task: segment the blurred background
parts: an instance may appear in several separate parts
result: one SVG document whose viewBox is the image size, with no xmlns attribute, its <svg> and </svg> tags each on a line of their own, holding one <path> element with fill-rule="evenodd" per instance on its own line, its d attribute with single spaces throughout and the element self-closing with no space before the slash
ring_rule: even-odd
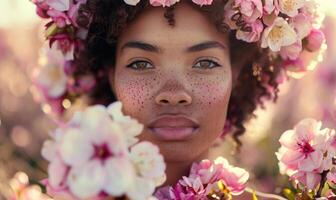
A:
<svg viewBox="0 0 336 200">
<path fill-rule="evenodd" d="M 4 199 L 9 190 L 9 181 L 17 171 L 23 171 L 29 176 L 31 183 L 36 183 L 46 177 L 47 163 L 41 158 L 40 151 L 43 141 L 48 138 L 48 133 L 55 128 L 55 124 L 51 118 L 44 113 L 48 111 L 34 101 L 30 78 L 32 71 L 37 64 L 39 50 L 43 43 L 43 23 L 35 13 L 35 6 L 27 0 L 0 0 L 0 12 L 2 16 L 0 20 L 0 200 Z M 229 138 L 220 146 L 214 148 L 213 156 L 223 155 L 237 165 L 248 169 L 252 175 L 251 187 L 266 192 L 280 192 L 282 187 L 288 184 L 287 177 L 279 175 L 275 153 L 279 147 L 278 139 L 285 130 L 290 129 L 299 121 L 304 118 L 311 117 L 323 121 L 324 127 L 336 128 L 336 0 L 321 0 L 327 16 L 324 22 L 324 26 L 328 47 L 324 60 L 315 71 L 309 73 L 303 78 L 299 80 L 293 79 L 281 86 L 278 101 L 274 103 L 267 103 L 264 109 L 260 109 L 256 111 L 257 118 L 250 121 L 248 125 L 247 132 L 242 138 L 243 144 L 242 151 L 238 154 L 232 155 L 233 143 Z"/>
</svg>

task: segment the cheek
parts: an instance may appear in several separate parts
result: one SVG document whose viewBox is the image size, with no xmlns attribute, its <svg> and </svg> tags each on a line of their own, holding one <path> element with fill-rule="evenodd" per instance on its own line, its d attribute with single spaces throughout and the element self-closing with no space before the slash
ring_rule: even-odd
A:
<svg viewBox="0 0 336 200">
<path fill-rule="evenodd" d="M 152 86 L 158 85 L 158 81 L 161 80 L 156 76 L 147 77 L 141 76 L 137 76 L 118 74 L 115 78 L 114 85 L 115 83 L 115 92 L 118 100 L 122 102 L 125 113 L 134 117 L 141 118 L 140 113 L 144 112 L 146 107 L 149 102 L 153 100 L 154 87 Z"/>
<path fill-rule="evenodd" d="M 217 110 L 223 111 L 227 106 L 228 102 L 231 92 L 232 83 L 231 82 L 231 76 L 219 74 L 214 76 L 208 77 L 190 77 L 192 83 L 191 86 L 193 91 L 195 102 L 200 108 L 205 110 L 209 110 L 209 108 L 217 108 Z"/>
</svg>

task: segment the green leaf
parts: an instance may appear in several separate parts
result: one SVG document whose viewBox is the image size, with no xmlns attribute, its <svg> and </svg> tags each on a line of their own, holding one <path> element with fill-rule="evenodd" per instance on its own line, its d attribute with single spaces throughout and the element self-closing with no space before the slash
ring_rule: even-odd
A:
<svg viewBox="0 0 336 200">
<path fill-rule="evenodd" d="M 58 32 L 58 28 L 56 24 L 54 22 L 52 25 L 47 28 L 45 33 L 45 37 L 48 38 L 52 36 Z"/>
</svg>

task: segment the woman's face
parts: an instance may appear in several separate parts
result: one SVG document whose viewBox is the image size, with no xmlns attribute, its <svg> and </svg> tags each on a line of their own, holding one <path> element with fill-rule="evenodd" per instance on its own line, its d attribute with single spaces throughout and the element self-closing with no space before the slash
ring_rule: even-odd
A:
<svg viewBox="0 0 336 200">
<path fill-rule="evenodd" d="M 110 74 L 110 82 L 117 99 L 123 103 L 123 109 L 125 113 L 137 119 L 144 124 L 144 129 L 139 139 L 150 141 L 158 145 L 167 162 L 176 162 L 197 159 L 204 154 L 223 131 L 232 84 L 232 78 L 227 36 L 218 32 L 215 26 L 199 11 L 193 8 L 189 4 L 180 2 L 175 8 L 175 27 L 169 26 L 163 15 L 165 10 L 160 7 L 152 7 L 145 11 L 125 29 L 118 40 L 116 65 Z"/>
</svg>

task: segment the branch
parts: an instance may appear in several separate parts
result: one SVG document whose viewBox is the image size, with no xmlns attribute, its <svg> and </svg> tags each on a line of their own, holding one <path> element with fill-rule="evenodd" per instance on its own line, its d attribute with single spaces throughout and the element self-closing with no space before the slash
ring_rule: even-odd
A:
<svg viewBox="0 0 336 200">
<path fill-rule="evenodd" d="M 319 188 L 315 197 L 317 198 L 321 197 L 321 194 L 324 187 L 325 183 L 327 179 L 327 175 L 329 171 L 330 170 L 325 170 L 327 171 L 323 171 L 321 174 L 321 180 Z"/>
</svg>

